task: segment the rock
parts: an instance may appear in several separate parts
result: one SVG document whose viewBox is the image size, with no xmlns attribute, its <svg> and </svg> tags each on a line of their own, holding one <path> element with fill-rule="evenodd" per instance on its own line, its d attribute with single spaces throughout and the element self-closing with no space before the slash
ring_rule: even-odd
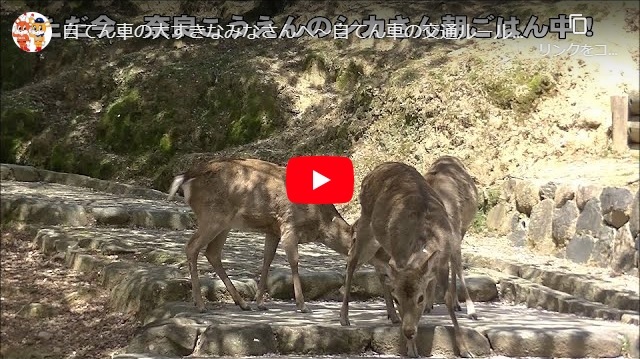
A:
<svg viewBox="0 0 640 359">
<path fill-rule="evenodd" d="M 494 207 L 490 209 L 488 213 L 486 222 L 489 229 L 495 231 L 501 235 L 505 235 L 511 232 L 513 225 L 513 223 L 518 221 L 518 213 L 514 209 L 512 205 L 505 203 L 507 202 L 500 201 Z"/>
<path fill-rule="evenodd" d="M 31 303 L 24 306 L 19 310 L 17 314 L 24 317 L 29 318 L 47 318 L 53 316 L 55 313 L 55 309 L 51 306 L 46 304 L 38 303 Z"/>
<path fill-rule="evenodd" d="M 199 332 L 205 331 L 205 329 L 211 323 L 204 319 L 197 320 L 189 318 L 172 318 L 164 320 L 157 321 L 143 327 L 140 333 L 133 338 L 125 350 L 131 353 L 144 353 L 171 356 L 185 356 L 189 355 L 193 352 Z"/>
<path fill-rule="evenodd" d="M 570 240 L 576 233 L 576 226 L 579 214 L 578 208 L 574 200 L 567 200 L 564 205 L 558 208 L 553 211 L 552 234 L 552 238 L 557 245 L 561 247 L 565 246 L 566 242 Z"/>
<path fill-rule="evenodd" d="M 500 200 L 508 203 L 515 199 L 515 195 L 514 194 L 517 182 L 517 180 L 512 178 L 510 178 L 502 183 L 499 199 Z"/>
<path fill-rule="evenodd" d="M 629 220 L 629 216 L 633 199 L 632 192 L 625 188 L 608 187 L 603 189 L 600 198 L 601 206 L 605 221 L 617 229 Z"/>
<path fill-rule="evenodd" d="M 181 301 L 191 301 L 191 283 L 189 279 L 184 277 L 184 274 L 175 268 L 152 266 L 140 266 L 136 269 L 131 268 L 114 284 L 109 300 L 109 308 L 115 311 L 127 312 L 132 311 L 136 313 L 138 319 L 143 320 L 153 309 L 166 302 Z M 113 267 L 105 266 L 103 272 L 117 268 Z M 109 273 L 112 276 L 116 273 Z"/>
<path fill-rule="evenodd" d="M 0 180 L 4 181 L 13 179 L 13 174 L 10 167 L 6 165 L 2 164 L 0 166 Z"/>
<path fill-rule="evenodd" d="M 52 203 L 41 201 L 19 201 L 12 212 L 13 219 L 20 221 L 38 224 L 51 225 L 86 226 L 90 224 L 90 218 L 82 206 L 74 204 L 56 203 Z"/>
<path fill-rule="evenodd" d="M 209 301 L 216 302 L 222 302 L 226 300 L 231 300 L 231 297 L 224 283 L 219 279 L 205 278 L 201 278 L 201 290 Z M 246 279 L 244 280 L 232 280 L 232 282 L 241 296 L 242 297 L 247 300 L 251 300 L 255 297 L 257 290 L 257 282 L 253 279 Z M 190 292 L 190 284 L 189 282 L 188 287 Z"/>
<path fill-rule="evenodd" d="M 484 275 L 475 275 L 471 276 L 465 276 L 465 282 L 471 298 L 474 302 L 485 302 L 492 301 L 498 298 L 498 292 L 496 282 L 491 277 Z M 463 302 L 465 299 L 464 294 L 459 288 L 457 291 L 459 297 L 459 301 Z"/>
<path fill-rule="evenodd" d="M 602 191 L 601 187 L 594 185 L 591 184 L 587 185 L 579 185 L 575 195 L 577 207 L 582 211 L 584 207 L 588 201 L 595 198 L 599 198 Z"/>
<path fill-rule="evenodd" d="M 184 253 L 169 250 L 161 249 L 155 249 L 145 254 L 144 259 L 149 262 L 155 264 L 160 265 L 173 264 L 182 262 L 186 260 Z"/>
<path fill-rule="evenodd" d="M 556 208 L 563 207 L 566 202 L 570 200 L 574 200 L 575 196 L 575 191 L 574 187 L 570 184 L 566 183 L 561 183 L 556 189 L 554 199 L 555 204 Z"/>
<path fill-rule="evenodd" d="M 528 245 L 540 253 L 549 254 L 555 251 L 556 247 L 553 240 L 552 231 L 553 214 L 555 203 L 552 199 L 547 198 L 535 205 L 532 211 L 529 225 L 527 233 L 527 241 Z"/>
<path fill-rule="evenodd" d="M 637 252 L 633 238 L 631 235 L 630 224 L 626 224 L 618 229 L 612 242 L 611 255 L 612 255 L 611 268 L 617 272 L 626 272 L 636 267 L 635 256 Z"/>
<path fill-rule="evenodd" d="M 599 237 L 605 229 L 605 226 L 599 200 L 594 198 L 588 201 L 584 208 L 578 217 L 576 225 L 576 234 L 588 234 L 595 237 Z"/>
<path fill-rule="evenodd" d="M 522 218 L 521 220 L 519 217 L 517 221 L 512 222 L 512 230 L 508 237 L 510 241 L 514 246 L 519 247 L 524 246 L 526 242 L 527 232 L 528 218 Z"/>
<path fill-rule="evenodd" d="M 371 341 L 372 334 L 368 328 L 352 326 L 351 327 L 310 325 L 303 325 L 299 326 L 274 326 L 273 329 L 275 336 L 278 340 L 277 347 L 279 354 L 284 355 L 298 354 L 313 355 L 337 355 L 352 354 L 356 355 L 365 352 Z"/>
<path fill-rule="evenodd" d="M 566 250 L 566 258 L 577 263 L 587 263 L 591 257 L 593 251 L 595 247 L 596 239 L 589 235 L 585 234 L 581 235 L 577 235 L 569 241 Z"/>
<path fill-rule="evenodd" d="M 632 237 L 637 237 L 640 233 L 640 188 L 636 193 L 636 194 L 632 202 L 632 204 L 629 219 L 630 230 Z"/>
<path fill-rule="evenodd" d="M 633 89 L 635 90 L 630 90 L 627 95 L 628 95 L 629 103 L 629 115 L 640 115 L 640 91 Z"/>
<path fill-rule="evenodd" d="M 305 300 L 312 300 L 320 298 L 325 295 L 337 290 L 343 285 L 344 280 L 341 273 L 330 271 L 318 271 L 320 272 L 302 273 L 300 274 Z M 267 288 L 270 295 L 274 298 L 288 300 L 294 298 L 292 277 L 290 271 L 273 271 L 269 276 L 267 283 Z"/>
<path fill-rule="evenodd" d="M 523 328 L 506 327 L 495 329 L 490 329 L 485 332 L 490 342 L 495 355 L 500 355 L 510 357 L 548 357 L 579 358 L 590 357 L 594 358 L 617 357 L 622 354 L 622 345 L 617 335 L 612 335 L 605 330 L 598 328 L 588 328 L 578 331 L 567 331 L 551 330 L 547 328 Z"/>
<path fill-rule="evenodd" d="M 131 225 L 149 228 L 163 228 L 177 230 L 182 230 L 190 228 L 193 224 L 190 215 L 186 213 L 182 213 L 168 210 L 155 210 L 138 209 L 130 211 L 131 219 Z"/>
<path fill-rule="evenodd" d="M 383 287 L 376 271 L 374 270 L 359 270 L 354 273 L 352 284 L 351 297 L 355 300 L 367 300 L 375 297 L 379 297 L 383 295 Z M 340 294 L 343 295 L 343 285 L 340 288 Z M 322 299 L 326 298 L 324 295 Z"/>
<path fill-rule="evenodd" d="M 37 333 L 37 337 L 42 340 L 47 341 L 49 341 L 53 336 L 53 334 L 49 332 L 45 331 L 41 331 Z"/>
<path fill-rule="evenodd" d="M 530 181 L 522 180 L 524 181 L 518 181 L 516 185 L 515 192 L 516 208 L 518 211 L 527 215 L 530 215 L 532 210 L 534 206 L 540 202 L 540 197 L 539 193 L 540 191 L 539 186 Z"/>
<path fill-rule="evenodd" d="M 591 259 L 593 263 L 601 267 L 609 267 L 611 263 L 612 257 L 612 247 L 613 239 L 615 235 L 615 230 L 611 228 L 607 227 L 608 234 L 596 239 L 593 252 L 591 256 Z"/>
<path fill-rule="evenodd" d="M 36 182 L 40 180 L 40 177 L 37 169 L 33 167 L 29 166 L 16 165 L 8 165 L 11 169 L 13 174 L 13 178 L 17 181 L 30 182 Z"/>
<path fill-rule="evenodd" d="M 610 123 L 610 118 L 611 114 L 601 108 L 592 107 L 588 107 L 581 110 L 578 114 L 575 122 L 575 127 L 579 129 L 593 130 L 598 128 L 609 121 Z"/>
<path fill-rule="evenodd" d="M 271 327 L 267 324 L 239 325 L 219 324 L 207 327 L 203 333 L 199 336 L 192 355 L 195 356 L 260 356 L 277 352 L 276 337 Z"/>
<path fill-rule="evenodd" d="M 419 325 L 416 339 L 418 354 L 422 356 L 431 356 L 437 353 L 439 357 L 444 354 L 449 356 L 453 354 L 453 328 L 450 326 Z M 406 341 L 400 331 L 400 326 L 382 326 L 373 328 L 373 335 L 371 343 L 371 348 L 374 352 L 385 355 L 406 355 Z M 491 352 L 491 348 L 486 337 L 477 331 L 467 327 L 461 326 L 460 328 L 465 342 L 470 352 L 477 356 L 488 356 Z"/>
<path fill-rule="evenodd" d="M 548 182 L 540 187 L 540 190 L 539 195 L 542 200 L 547 199 L 555 199 L 555 195 L 557 188 L 558 185 L 554 182 Z"/>
<path fill-rule="evenodd" d="M 126 225 L 130 219 L 129 213 L 127 209 L 123 207 L 93 207 L 91 211 L 97 223 L 103 225 Z"/>
<path fill-rule="evenodd" d="M 629 119 L 627 127 L 628 141 L 635 144 L 640 143 L 640 117 L 636 116 L 635 121 L 631 121 L 631 118 Z"/>
</svg>

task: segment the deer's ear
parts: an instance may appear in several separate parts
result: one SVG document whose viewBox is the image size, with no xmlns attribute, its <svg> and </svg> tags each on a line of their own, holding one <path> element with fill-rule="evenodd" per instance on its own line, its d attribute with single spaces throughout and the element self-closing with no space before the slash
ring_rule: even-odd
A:
<svg viewBox="0 0 640 359">
<path fill-rule="evenodd" d="M 440 251 L 438 250 L 429 250 L 427 247 L 420 252 L 420 255 L 418 261 L 418 265 L 422 273 L 426 273 L 428 268 L 429 263 L 432 258 L 434 258 L 434 255 Z"/>
</svg>

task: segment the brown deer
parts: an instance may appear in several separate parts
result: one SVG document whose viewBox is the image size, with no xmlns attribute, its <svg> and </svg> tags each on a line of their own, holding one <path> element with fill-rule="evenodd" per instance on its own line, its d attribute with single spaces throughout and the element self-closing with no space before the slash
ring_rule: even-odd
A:
<svg viewBox="0 0 640 359">
<path fill-rule="evenodd" d="M 287 199 L 285 184 L 285 168 L 276 164 L 256 159 L 219 159 L 193 168 L 183 174 L 176 176 L 170 188 L 168 199 L 172 199 L 180 187 L 184 193 L 184 199 L 194 212 L 197 222 L 197 229 L 188 242 L 185 249 L 191 277 L 193 301 L 199 310 L 205 311 L 197 268 L 197 257 L 202 249 L 206 248 L 205 255 L 237 305 L 244 310 L 252 309 L 240 295 L 226 273 L 221 261 L 223 247 L 230 229 L 246 230 L 265 233 L 264 257 L 256 296 L 257 308 L 265 310 L 264 297 L 269 269 L 278 245 L 281 240 L 291 268 L 297 309 L 302 312 L 310 312 L 304 300 L 298 269 L 298 243 L 319 242 L 346 256 L 351 245 L 351 227 L 341 216 L 334 205 L 316 205 L 294 204 Z M 370 262 L 379 268 L 380 278 L 384 278 L 383 265 L 374 258 Z M 394 310 L 389 314 L 392 321 L 399 321 Z M 386 297 L 389 306 L 393 309 L 393 303 L 389 293 Z"/>
<path fill-rule="evenodd" d="M 355 239 L 349 254 L 345 282 L 345 291 L 340 315 L 341 325 L 349 325 L 348 308 L 353 273 L 359 262 L 368 260 L 379 250 L 385 251 L 389 259 L 387 266 L 387 282 L 399 311 L 401 322 L 401 331 L 407 342 L 407 354 L 414 357 L 418 355 L 416 341 L 418 325 L 428 301 L 426 289 L 433 282 L 447 288 L 445 297 L 448 310 L 454 329 L 454 349 L 457 355 L 469 356 L 454 310 L 454 299 L 456 295 L 456 274 L 452 271 L 449 281 L 449 261 L 452 269 L 457 267 L 456 256 L 451 256 L 452 244 L 450 238 L 459 236 L 456 226 L 451 223 L 444 205 L 435 191 L 415 168 L 405 164 L 396 162 L 387 162 L 378 166 L 363 179 L 360 192 L 361 214 L 354 231 Z M 371 245 L 372 240 L 380 245 Z"/>
<path fill-rule="evenodd" d="M 461 236 L 452 238 L 452 249 L 451 254 L 457 257 L 455 261 L 458 266 L 450 269 L 456 273 L 461 282 L 461 287 L 466 297 L 466 306 L 468 318 L 477 319 L 474 304 L 470 297 L 463 274 L 461 248 L 461 243 L 475 216 L 477 209 L 478 192 L 473 178 L 467 171 L 463 163 L 457 157 L 445 155 L 438 158 L 431 166 L 424 175 L 427 182 L 435 191 L 445 206 L 451 222 Z M 430 310 L 435 299 L 435 286 L 430 286 L 429 291 L 429 300 L 426 310 Z M 461 309 L 456 295 L 455 300 L 455 306 L 457 310 Z"/>
</svg>

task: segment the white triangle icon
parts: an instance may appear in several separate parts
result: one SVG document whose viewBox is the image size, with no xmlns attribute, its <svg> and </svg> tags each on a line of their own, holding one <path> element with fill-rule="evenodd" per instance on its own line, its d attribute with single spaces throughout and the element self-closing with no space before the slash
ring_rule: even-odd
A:
<svg viewBox="0 0 640 359">
<path fill-rule="evenodd" d="M 312 172 L 312 189 L 314 190 L 330 181 L 330 179 L 317 172 L 314 169 Z"/>
</svg>

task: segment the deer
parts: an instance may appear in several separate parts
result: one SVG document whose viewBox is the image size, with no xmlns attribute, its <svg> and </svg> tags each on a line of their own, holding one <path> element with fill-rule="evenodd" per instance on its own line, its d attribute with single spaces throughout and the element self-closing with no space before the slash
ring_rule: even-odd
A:
<svg viewBox="0 0 640 359">
<path fill-rule="evenodd" d="M 477 315 L 474 304 L 470 297 L 463 274 L 461 247 L 461 243 L 473 220 L 477 211 L 478 191 L 473 178 L 469 173 L 460 159 L 449 155 L 445 155 L 437 158 L 424 175 L 427 182 L 435 191 L 444 205 L 452 223 L 459 231 L 460 236 L 452 238 L 452 255 L 457 256 L 455 262 L 458 266 L 450 269 L 455 271 L 461 283 L 461 288 L 466 298 L 466 305 L 467 315 L 470 319 L 477 320 Z M 435 300 L 435 287 L 431 286 L 428 291 L 429 301 L 425 311 L 429 312 Z M 461 310 L 457 295 L 455 296 L 455 310 Z"/>
<path fill-rule="evenodd" d="M 243 310 L 253 310 L 238 292 L 226 273 L 221 261 L 223 246 L 231 229 L 265 233 L 263 261 L 255 299 L 259 310 L 267 310 L 264 300 L 269 269 L 281 241 L 291 269 L 297 310 L 303 313 L 310 313 L 311 309 L 305 304 L 298 266 L 299 259 L 298 244 L 318 242 L 346 256 L 351 246 L 352 229 L 332 204 L 322 205 L 294 204 L 288 200 L 285 184 L 285 167 L 269 162 L 256 159 L 236 158 L 224 158 L 210 161 L 193 167 L 173 179 L 167 199 L 172 200 L 180 188 L 183 192 L 185 201 L 194 213 L 198 227 L 186 244 L 185 249 L 191 280 L 193 301 L 199 311 L 205 311 L 197 267 L 198 254 L 204 249 L 206 258 L 226 287 L 234 302 Z M 381 281 L 384 277 L 383 263 L 374 257 L 370 262 L 376 267 Z M 393 309 L 393 303 L 389 289 L 385 294 L 386 307 Z M 394 310 L 389 315 L 393 323 L 400 322 Z"/>
<path fill-rule="evenodd" d="M 416 340 L 419 322 L 427 304 L 427 289 L 431 284 L 446 287 L 445 301 L 454 329 L 454 350 L 456 355 L 469 356 L 473 355 L 467 350 L 454 310 L 454 299 L 456 295 L 456 275 L 454 271 L 449 272 L 449 267 L 457 268 L 457 256 L 451 255 L 453 248 L 450 238 L 459 236 L 458 229 L 451 221 L 445 207 L 437 193 L 414 167 L 398 162 L 384 162 L 376 167 L 363 179 L 359 196 L 361 211 L 359 219 L 354 223 L 356 228 L 352 228 L 353 242 L 348 255 L 343 298 L 340 314 L 340 323 L 344 326 L 350 326 L 348 314 L 352 278 L 358 263 L 385 252 L 389 259 L 385 266 L 385 285 L 389 287 L 400 316 L 402 334 L 406 340 L 407 354 L 412 357 L 418 356 Z"/>
</svg>

